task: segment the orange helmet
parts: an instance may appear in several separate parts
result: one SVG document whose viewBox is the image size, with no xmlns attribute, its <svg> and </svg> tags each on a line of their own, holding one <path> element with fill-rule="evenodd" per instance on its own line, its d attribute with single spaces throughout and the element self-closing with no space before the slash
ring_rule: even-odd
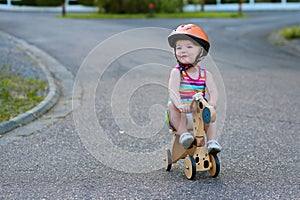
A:
<svg viewBox="0 0 300 200">
<path fill-rule="evenodd" d="M 185 25 L 181 25 L 179 26 L 174 30 L 172 32 L 168 37 L 168 41 L 170 46 L 173 48 L 175 48 L 176 44 L 176 40 L 177 41 L 181 39 L 187 39 L 187 36 L 195 41 L 200 45 L 206 50 L 206 53 L 208 53 L 210 45 L 209 40 L 205 32 L 199 27 L 193 24 L 189 24 Z"/>
</svg>

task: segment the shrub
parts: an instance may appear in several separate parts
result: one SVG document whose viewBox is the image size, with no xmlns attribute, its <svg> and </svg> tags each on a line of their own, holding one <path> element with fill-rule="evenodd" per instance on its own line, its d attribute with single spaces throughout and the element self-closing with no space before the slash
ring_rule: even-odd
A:
<svg viewBox="0 0 300 200">
<path fill-rule="evenodd" d="M 62 5 L 63 2 L 64 4 L 64 0 L 50 0 L 52 1 L 46 0 L 34 0 L 36 1 L 36 5 L 39 6 L 58 6 Z"/>
<path fill-rule="evenodd" d="M 94 6 L 95 5 L 95 1 L 93 0 L 78 0 L 78 3 L 85 6 Z"/>
<path fill-rule="evenodd" d="M 155 12 L 162 12 L 167 13 L 182 12 L 184 3 L 183 4 L 183 0 L 98 0 L 98 6 L 102 7 L 106 13 L 148 13 L 148 6 L 150 3 L 154 3 L 154 8 Z"/>
<path fill-rule="evenodd" d="M 167 1 L 163 0 L 161 2 L 160 12 L 167 13 L 171 13 L 182 12 L 183 2 L 180 0 L 171 0 Z"/>
<path fill-rule="evenodd" d="M 14 5 L 18 5 L 35 6 L 59 6 L 65 1 L 63 0 L 50 0 L 52 1 L 46 0 L 22 0 L 18 1 L 12 1 L 12 4 Z"/>
<path fill-rule="evenodd" d="M 299 39 L 300 37 L 300 26 L 291 26 L 293 27 L 284 28 L 283 31 L 282 29 L 280 33 L 284 38 L 289 39 Z"/>
<path fill-rule="evenodd" d="M 25 5 L 32 6 L 36 6 L 36 0 L 22 0 L 20 1 L 12 1 L 12 5 Z"/>
</svg>

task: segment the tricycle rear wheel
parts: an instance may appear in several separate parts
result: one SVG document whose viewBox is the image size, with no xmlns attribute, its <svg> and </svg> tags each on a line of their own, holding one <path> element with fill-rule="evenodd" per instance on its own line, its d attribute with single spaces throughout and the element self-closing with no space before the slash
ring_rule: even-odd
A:
<svg viewBox="0 0 300 200">
<path fill-rule="evenodd" d="M 164 169 L 165 167 L 166 171 L 170 171 L 172 166 L 172 160 L 171 153 L 169 149 L 165 149 L 164 154 Z"/>
<path fill-rule="evenodd" d="M 216 178 L 218 175 L 220 171 L 220 163 L 217 155 L 215 154 L 210 154 L 209 157 L 210 157 L 210 161 L 212 165 L 210 169 L 209 168 L 209 173 L 211 177 Z"/>
</svg>

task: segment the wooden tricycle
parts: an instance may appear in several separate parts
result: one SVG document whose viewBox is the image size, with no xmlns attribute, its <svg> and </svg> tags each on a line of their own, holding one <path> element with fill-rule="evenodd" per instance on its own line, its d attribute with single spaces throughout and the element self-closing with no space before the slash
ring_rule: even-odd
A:
<svg viewBox="0 0 300 200">
<path fill-rule="evenodd" d="M 204 125 L 215 121 L 216 117 L 216 113 L 214 108 L 208 104 L 206 100 L 200 95 L 195 94 L 193 98 L 193 101 L 191 106 L 192 110 L 192 130 L 190 129 L 193 133 L 195 140 L 192 146 L 188 149 L 184 149 L 179 142 L 180 135 L 176 134 L 176 130 L 170 130 L 174 135 L 174 137 L 171 152 L 168 148 L 164 150 L 164 166 L 166 171 L 170 171 L 173 163 L 176 163 L 179 159 L 184 159 L 184 168 L 185 174 L 188 179 L 194 179 L 195 177 L 196 171 L 208 171 L 211 177 L 217 177 L 219 173 L 220 169 L 220 165 L 219 160 L 216 153 L 209 154 L 207 150 L 206 139 L 206 134 L 204 129 Z"/>
</svg>

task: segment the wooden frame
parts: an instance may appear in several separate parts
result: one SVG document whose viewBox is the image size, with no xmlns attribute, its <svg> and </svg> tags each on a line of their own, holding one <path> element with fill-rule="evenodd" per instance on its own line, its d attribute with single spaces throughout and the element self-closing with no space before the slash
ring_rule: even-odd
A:
<svg viewBox="0 0 300 200">
<path fill-rule="evenodd" d="M 216 113 L 214 107 L 210 106 L 205 99 L 201 96 L 195 96 L 191 106 L 192 110 L 193 122 L 193 129 L 192 131 L 195 138 L 194 143 L 192 147 L 188 149 L 184 149 L 182 145 L 179 142 L 180 135 L 178 135 L 176 131 L 173 131 L 174 136 L 171 151 L 167 149 L 164 155 L 165 167 L 167 171 L 170 171 L 172 163 L 176 163 L 179 159 L 185 159 L 184 166 L 185 164 L 185 173 L 188 179 L 193 179 L 195 174 L 193 170 L 200 171 L 208 171 L 212 177 L 216 177 L 220 171 L 219 161 L 216 155 L 209 155 L 206 145 L 206 136 L 204 126 L 205 123 L 213 123 L 216 119 Z"/>
</svg>

